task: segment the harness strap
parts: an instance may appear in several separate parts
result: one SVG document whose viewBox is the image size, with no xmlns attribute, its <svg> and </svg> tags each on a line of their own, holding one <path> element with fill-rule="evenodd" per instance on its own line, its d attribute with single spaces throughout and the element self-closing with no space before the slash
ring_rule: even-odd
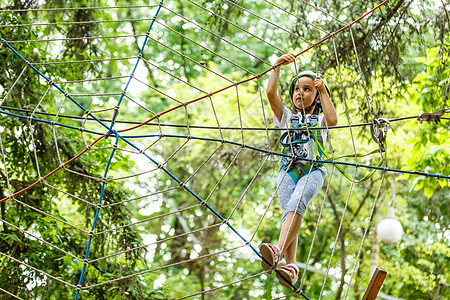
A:
<svg viewBox="0 0 450 300">
<path fill-rule="evenodd" d="M 287 171 L 289 175 L 296 184 L 300 178 L 309 173 L 310 168 L 311 172 L 318 169 L 322 165 L 314 164 L 312 167 L 310 162 L 301 167 L 301 174 L 299 171 L 294 165 L 293 161 L 290 165 L 285 167 L 282 162 L 280 166 L 280 170 L 289 168 Z M 311 139 L 311 134 L 315 142 L 313 157 L 314 158 L 322 160 L 322 156 L 327 160 L 331 160 L 332 158 L 326 151 L 323 144 L 322 136 L 315 131 L 312 131 L 309 138 Z M 356 179 L 351 175 L 344 170 L 340 165 L 335 164 L 336 169 L 341 173 L 350 181 L 354 181 L 356 183 L 360 183 L 365 181 L 372 177 L 376 170 L 374 169 L 370 172 L 360 179 Z M 290 141 L 290 143 L 284 143 L 285 138 L 289 142 L 290 137 L 289 132 L 285 132 L 280 139 L 280 142 L 284 149 L 284 150 L 291 149 L 291 144 L 300 143 L 305 143 L 308 141 Z M 335 158 L 335 160 L 347 157 L 364 157 L 378 152 L 378 148 L 365 154 L 349 154 L 340 156 Z M 377 167 L 381 166 L 384 160 L 382 160 L 378 163 Z"/>
<path fill-rule="evenodd" d="M 296 168 L 298 167 L 292 166 L 287 172 L 287 173 L 291 178 L 294 182 L 296 185 L 300 178 L 306 175 L 310 172 L 310 168 L 311 170 L 311 172 L 318 170 L 318 166 L 316 164 L 311 167 L 311 165 L 313 164 L 309 163 L 300 168 L 301 172 Z M 284 168 L 282 163 L 280 166 L 279 172 L 280 171 Z"/>
</svg>

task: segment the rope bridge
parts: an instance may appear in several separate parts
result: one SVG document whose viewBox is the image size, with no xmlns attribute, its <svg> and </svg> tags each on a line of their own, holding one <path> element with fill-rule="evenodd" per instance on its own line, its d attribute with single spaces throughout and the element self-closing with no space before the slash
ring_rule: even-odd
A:
<svg viewBox="0 0 450 300">
<path fill-rule="evenodd" d="M 0 10 L 4 14 L 31 13 L 40 14 L 61 11 L 65 13 L 106 12 L 110 19 L 7 24 L 1 25 L 2 32 L 39 27 L 96 26 L 126 23 L 134 25 L 124 29 L 117 26 L 115 35 L 72 37 L 55 34 L 17 40 L 0 37 L 0 50 L 21 61 L 21 68 L 0 102 L 1 116 L 23 121 L 22 126 L 29 128 L 31 144 L 26 146 L 32 153 L 36 180 L 25 188 L 15 184 L 16 178 L 10 175 L 9 150 L 0 138 L 2 176 L 6 183 L 7 193 L 0 201 L 1 205 L 14 203 L 60 226 L 70 228 L 87 241 L 81 256 L 75 249 L 61 247 L 57 240 L 50 241 L 32 228 L 25 229 L 2 215 L 3 224 L 20 232 L 26 237 L 47 246 L 83 266 L 72 278 L 64 278 L 13 254 L 0 252 L 1 257 L 10 263 L 14 262 L 72 290 L 76 299 L 96 288 L 132 278 L 143 279 L 147 275 L 167 270 L 204 259 L 229 255 L 234 251 L 250 251 L 262 259 L 255 246 L 255 237 L 268 214 L 278 191 L 274 188 L 252 230 L 243 229 L 238 217 L 260 178 L 269 169 L 276 169 L 274 162 L 286 155 L 276 151 L 269 134 L 281 130 L 270 127 L 262 90 L 264 76 L 275 67 L 254 50 L 215 32 L 207 24 L 185 16 L 171 2 L 163 1 L 157 4 L 132 6 L 28 9 L 24 10 Z M 227 231 L 231 240 L 221 250 L 116 277 L 102 277 L 97 283 L 87 279 L 88 267 L 99 269 L 98 265 L 111 259 L 116 261 L 139 250 L 160 248 L 164 243 L 186 237 L 196 239 L 196 235 L 209 230 Z M 330 132 L 341 129 L 349 129 L 355 163 L 335 159 L 331 137 L 329 141 L 332 159 L 313 161 L 331 166 L 331 172 L 319 208 L 319 215 L 299 286 L 292 286 L 293 294 L 278 293 L 272 298 L 281 299 L 297 294 L 307 299 L 304 282 L 329 188 L 336 166 L 355 167 L 319 298 L 323 296 L 337 242 L 358 172 L 362 169 L 381 171 L 381 178 L 370 213 L 370 220 L 379 197 L 384 178 L 388 172 L 450 180 L 450 176 L 389 168 L 380 150 L 381 167 L 359 163 L 352 128 L 362 126 L 376 126 L 378 121 L 373 115 L 367 89 L 361 80 L 367 106 L 371 114 L 371 123 L 352 124 L 344 92 L 342 97 L 348 124 L 329 128 Z M 185 224 L 185 232 L 172 232 L 170 236 L 159 239 L 154 235 L 151 242 L 131 245 L 125 249 L 93 258 L 91 251 L 96 238 L 100 243 L 123 229 L 138 227 L 155 220 L 179 217 L 183 222 L 182 212 L 203 208 L 214 218 L 210 225 L 192 230 Z M 314 50 L 317 64 L 317 49 L 326 42 L 332 45 L 340 65 L 332 37 L 343 32 L 350 33 L 359 71 L 362 75 L 351 27 L 388 1 L 383 2 L 347 25 L 317 7 L 312 8 L 341 25 L 337 32 L 329 32 L 269 1 L 262 2 L 270 10 L 289 18 L 294 18 L 317 30 L 321 37 L 314 43 L 275 23 L 269 16 L 262 16 L 229 0 L 222 5 L 232 6 L 246 18 L 282 35 L 302 40 L 306 46 L 296 56 L 301 57 Z M 89 229 L 84 228 L 78 220 L 49 213 L 21 196 L 39 187 L 52 190 L 58 195 L 95 210 Z M 135 55 L 127 57 L 112 53 L 109 58 L 79 57 L 75 60 L 51 61 L 51 51 L 62 51 L 62 43 L 85 42 L 92 39 L 97 47 L 121 41 L 141 41 Z M 223 207 L 217 199 L 224 180 L 231 175 L 233 166 L 239 163 L 247 153 L 260 155 L 253 175 L 242 170 L 248 184 L 230 211 L 221 212 Z M 256 44 L 280 54 L 288 53 L 273 42 L 243 25 L 213 11 L 211 7 L 188 0 L 189 4 L 197 10 L 236 31 L 237 35 L 246 35 Z M 101 220 L 127 204 L 139 206 L 142 201 L 155 214 L 162 210 L 155 205 L 170 207 L 170 211 L 139 219 L 132 219 L 114 228 L 101 228 Z M 98 200 L 80 196 L 76 191 L 61 188 L 50 180 L 62 173 L 66 176 L 76 176 L 100 185 Z M 73 66 L 107 66 L 115 63 L 117 71 L 102 77 L 67 80 L 58 76 L 58 69 Z M 40 159 L 37 123 L 50 127 L 58 166 L 43 174 L 45 162 Z M 32 76 L 34 81 L 39 83 L 38 101 L 21 109 L 11 104 L 15 89 L 26 76 Z M 170 162 L 190 149 L 195 152 L 197 144 L 203 147 L 198 161 L 186 162 L 192 170 L 185 174 L 176 174 Z M 136 183 L 134 196 L 116 201 L 106 201 L 110 186 L 125 185 L 132 179 Z M 261 277 L 265 273 L 257 272 L 250 276 L 197 292 L 180 295 L 175 299 L 184 299 L 203 295 Z M 208 164 L 221 164 L 219 178 L 212 183 L 212 188 L 205 183 L 211 178 L 202 178 L 209 191 L 200 186 L 199 179 Z M 67 134 L 78 138 L 77 154 L 65 161 L 60 140 Z M 106 161 L 102 171 L 92 165 L 93 174 L 77 169 L 75 165 L 87 156 Z M 219 60 L 218 67 L 193 59 L 181 51 L 191 47 Z M 23 55 L 24 49 L 50 44 L 41 61 L 35 62 Z M 195 82 L 175 71 L 181 68 L 200 74 L 212 83 L 208 87 Z M 220 42 L 230 55 L 214 50 L 204 42 L 201 33 Z M 180 208 L 175 204 L 162 203 L 163 194 L 169 202 L 174 192 L 180 192 L 187 206 Z M 231 53 L 238 53 L 261 67 L 263 71 L 247 69 Z M 220 64 L 246 74 L 244 79 L 237 81 L 221 69 Z M 115 167 L 125 155 L 137 162 L 137 166 Z M 142 10 L 146 18 L 121 17 L 118 12 L 134 12 Z M 235 119 L 229 121 L 220 112 L 229 107 L 233 109 Z M 164 43 L 164 33 L 174 34 L 179 44 Z M 191 111 L 204 112 L 204 120 L 190 120 Z M 99 89 L 91 94 L 102 82 L 109 82 L 113 88 L 107 91 Z M 369 229 L 369 220 L 361 239 L 358 258 Z M 25 297 L 0 288 L 1 292 L 19 300 Z M 137 23 L 148 24 L 146 33 L 137 32 Z M 155 49 L 165 49 L 172 57 L 160 57 Z M 186 34 L 186 27 L 198 32 L 196 39 Z M 123 65 L 132 65 L 130 75 L 123 75 Z M 186 25 L 170 27 L 169 23 L 182 21 Z M 393 122 L 420 117 L 413 116 L 389 120 Z M 167 144 L 174 148 L 171 154 L 163 151 Z M 158 184 L 157 179 L 170 182 L 169 186 Z M 141 180 L 150 185 L 146 188 L 139 188 Z M 355 261 L 349 282 L 353 278 L 357 265 Z M 185 62 L 184 66 L 175 63 L 175 57 Z M 144 92 L 148 94 L 151 101 L 141 99 Z M 228 166 L 220 162 L 230 155 Z M 120 92 L 113 92 L 118 85 L 123 85 Z M 126 116 L 134 120 L 121 119 L 121 113 Z M 156 82 L 157 74 L 164 82 Z M 351 288 L 348 283 L 345 298 Z M 153 82 L 141 79 L 151 77 Z M 227 103 L 231 96 L 233 103 Z"/>
</svg>

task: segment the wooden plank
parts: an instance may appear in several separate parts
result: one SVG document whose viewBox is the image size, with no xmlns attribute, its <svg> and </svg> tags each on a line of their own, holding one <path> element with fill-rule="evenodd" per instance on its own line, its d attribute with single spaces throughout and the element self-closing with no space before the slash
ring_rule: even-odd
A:
<svg viewBox="0 0 450 300">
<path fill-rule="evenodd" d="M 387 274 L 387 273 L 383 268 L 377 267 L 374 273 L 362 299 L 363 300 L 375 300 L 380 290 L 385 278 Z"/>
</svg>

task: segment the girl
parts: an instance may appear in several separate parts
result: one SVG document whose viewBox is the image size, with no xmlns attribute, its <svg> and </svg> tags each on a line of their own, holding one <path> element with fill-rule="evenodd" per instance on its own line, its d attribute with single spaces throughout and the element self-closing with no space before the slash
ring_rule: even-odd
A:
<svg viewBox="0 0 450 300">
<path fill-rule="evenodd" d="M 337 125 L 337 115 L 322 77 L 316 77 L 314 72 L 310 71 L 301 72 L 292 80 L 289 90 L 296 112 L 292 113 L 282 102 L 277 93 L 277 84 L 281 65 L 290 65 L 295 59 L 294 53 L 288 53 L 278 58 L 275 63 L 275 67 L 272 71 L 267 86 L 267 96 L 274 115 L 274 123 L 281 128 L 294 128 L 288 132 L 284 130 L 281 141 L 282 145 L 288 148 L 288 154 L 309 159 L 319 158 L 322 156 L 314 157 L 317 148 L 315 142 L 325 142 L 327 130 L 320 130 L 314 139 L 312 131 L 299 131 L 295 134 L 290 134 L 302 125 L 306 125 L 310 127 L 318 126 L 323 127 Z M 311 166 L 311 161 L 301 160 L 290 161 L 289 158 L 283 157 L 280 163 L 280 170 L 277 182 L 279 197 L 283 212 L 282 226 L 277 244 L 273 245 L 265 243 L 260 246 L 260 253 L 270 265 L 263 261 L 261 263 L 262 267 L 268 274 L 272 274 L 272 270 L 276 268 L 282 276 L 293 284 L 297 281 L 299 270 L 296 264 L 296 254 L 298 242 L 298 234 L 307 205 L 319 192 L 322 187 L 327 172 L 325 167 L 316 163 Z M 277 274 L 280 284 L 286 287 L 292 287 Z M 279 262 L 284 256 L 287 266 L 280 266 Z"/>
</svg>

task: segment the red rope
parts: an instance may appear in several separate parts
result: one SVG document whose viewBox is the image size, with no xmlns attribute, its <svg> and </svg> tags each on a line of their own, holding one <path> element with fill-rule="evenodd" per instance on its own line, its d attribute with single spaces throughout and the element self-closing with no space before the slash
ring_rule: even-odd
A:
<svg viewBox="0 0 450 300">
<path fill-rule="evenodd" d="M 177 109 L 191 104 L 224 91 L 230 88 L 255 79 L 258 78 L 276 68 L 279 65 L 274 65 L 274 66 L 263 72 L 257 75 L 220 89 L 209 94 L 205 95 L 171 108 L 159 114 L 158 114 L 144 122 L 135 126 L 118 131 L 118 133 L 125 132 L 136 129 L 146 124 L 159 117 Z M 0 204 L 1 203 L 11 198 L 21 194 L 35 186 L 58 171 L 63 167 L 69 164 L 81 156 L 89 150 L 94 145 L 101 139 L 107 135 L 105 134 L 98 138 L 82 151 L 80 153 L 61 165 L 40 179 L 29 186 L 11 195 L 0 200 Z M 389 1 L 390 0 L 386 0 L 381 3 L 352 22 L 333 33 L 330 34 L 326 37 L 316 43 L 311 45 L 307 48 L 295 55 L 297 57 L 302 54 L 321 44 L 335 35 L 346 29 L 350 27 Z"/>
</svg>

